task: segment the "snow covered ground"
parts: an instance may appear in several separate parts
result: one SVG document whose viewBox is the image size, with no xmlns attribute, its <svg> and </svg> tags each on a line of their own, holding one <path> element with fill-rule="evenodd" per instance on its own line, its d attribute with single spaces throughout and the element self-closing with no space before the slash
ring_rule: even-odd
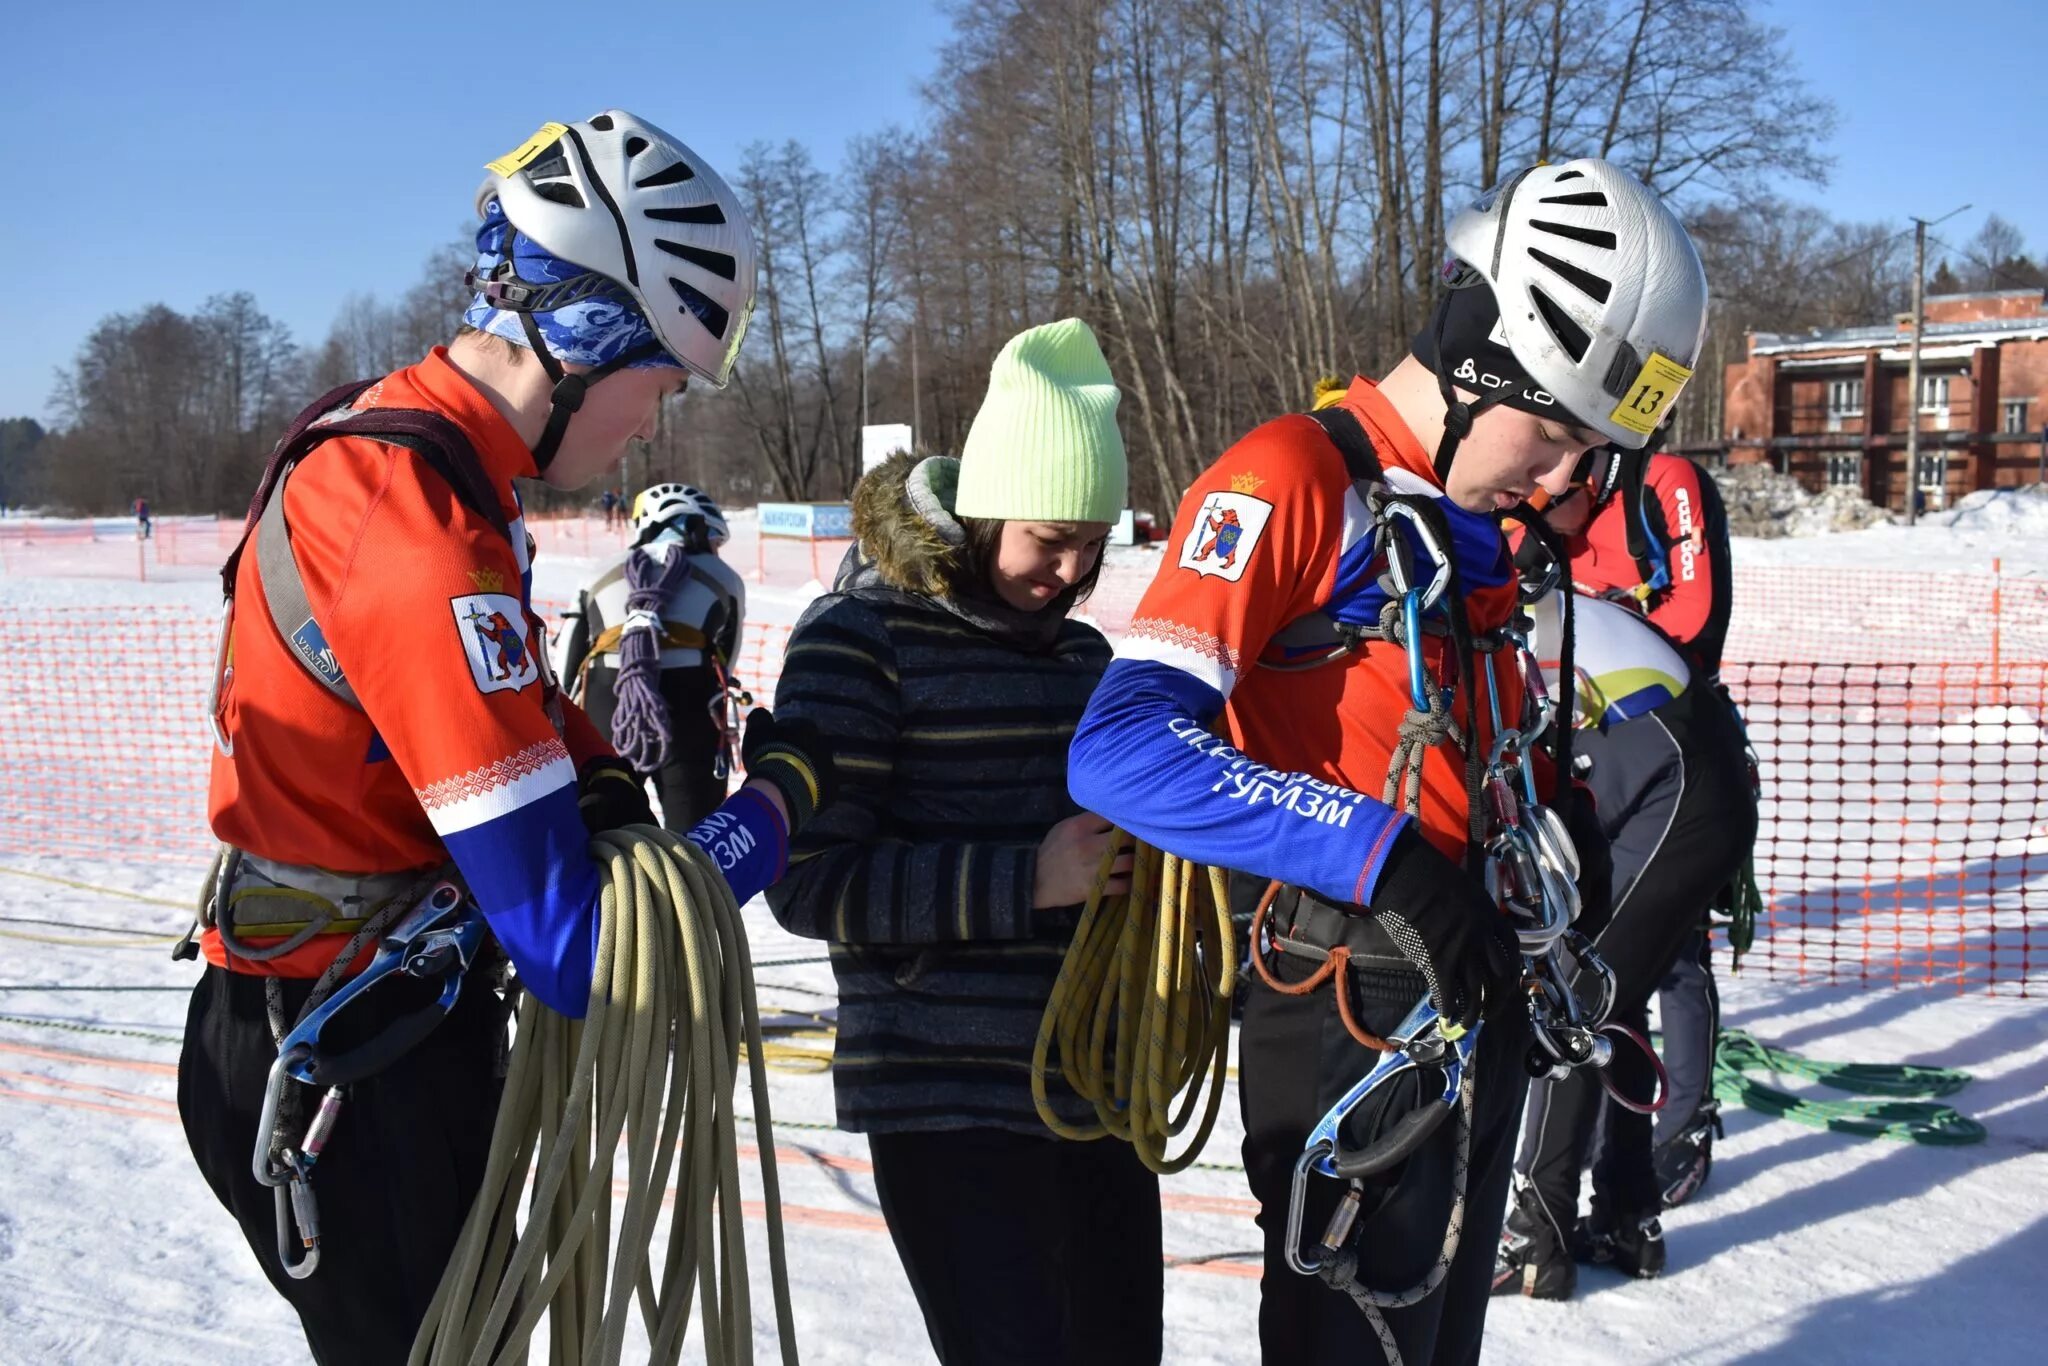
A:
<svg viewBox="0 0 2048 1366">
<path fill-rule="evenodd" d="M 1851 1138 L 1735 1110 L 1706 1192 L 1666 1218 L 1672 1265 L 1664 1280 L 1642 1284 L 1590 1270 L 1570 1305 L 1498 1302 L 1489 1323 L 1487 1362 L 1884 1362 L 1956 1358 L 1974 1366 L 2040 1360 L 2040 1271 L 2048 1262 L 2048 1008 L 2039 1000 L 1804 985 L 1749 972 L 1727 982 L 1728 1019 L 1769 1042 L 1823 1058 L 1966 1067 L 1977 1080 L 1952 1101 L 1991 1130 L 1981 1147 L 1932 1150 Z M 176 863 L 6 856 L 0 866 L 0 1056 L 0 1363 L 291 1363 L 307 1359 L 289 1310 L 270 1291 L 237 1230 L 192 1170 L 174 1109 L 176 1044 L 192 967 L 167 961 L 164 945 L 48 943 L 178 934 L 197 869 Z M 776 1071 L 771 1077 L 802 1354 L 814 1363 L 929 1361 L 918 1315 L 877 1214 L 863 1140 L 831 1129 L 830 1080 L 818 1073 Z M 1166 1183 L 1168 1362 L 1255 1362 L 1259 1238 L 1237 1163 L 1234 1103 L 1201 1169 Z M 1967 569 L 2048 572 L 2048 553 L 2032 543 L 2048 519 L 2048 499 L 2014 508 L 1961 508 L 1946 523 L 1738 546 L 1738 563 Z M 216 591 L 204 569 L 145 582 L 10 575 L 0 585 L 0 607 L 158 607 L 211 612 Z M 829 1007 L 831 978 L 814 946 L 782 934 L 757 904 L 747 910 L 764 1010 Z M 754 591 L 756 621 L 788 624 L 813 590 L 764 586 Z M 583 565 L 542 558 L 536 596 L 567 599 Z M 759 1319 L 759 1350 L 772 1356 L 770 1319 Z M 1375 1360 L 1361 1323 L 1361 1361 Z"/>
<path fill-rule="evenodd" d="M 1572 1304 L 1495 1303 L 1485 1360 L 1605 1363 L 1969 1361 L 1973 1366 L 2039 1361 L 2039 1273 L 2048 1255 L 2048 1012 L 2037 1002 L 1997 1002 L 1921 992 L 1802 987 L 1743 975 L 1727 990 L 1729 1021 L 1765 1039 L 1821 1057 L 1964 1066 L 1977 1080 L 1953 1100 L 1992 1131 L 1982 1147 L 1940 1150 L 1849 1138 L 1735 1110 L 1707 1190 L 1666 1219 L 1672 1267 L 1655 1283 L 1589 1269 Z M 307 1359 L 289 1310 L 269 1290 L 238 1231 L 192 1170 L 174 1109 L 176 1044 L 191 966 L 170 964 L 161 945 L 97 948 L 13 944 L 0 1025 L 0 1363 L 186 1363 L 275 1366 Z M 778 1070 L 771 1079 L 801 1347 L 807 1362 L 852 1364 L 930 1360 L 917 1313 L 877 1212 L 862 1139 L 834 1131 L 828 1078 Z M 1259 1237 L 1240 1174 L 1205 1169 L 1166 1182 L 1168 1362 L 1254 1363 Z M 37 932 L 27 916 L 176 934 L 183 913 L 13 875 L 0 876 L 0 928 Z M 757 904 L 747 911 L 764 1010 L 829 1006 L 831 979 L 812 944 L 787 937 Z M 25 867 L 182 900 L 189 879 L 111 868 Z M 1234 1095 L 1205 1157 L 1223 1168 L 1237 1163 Z M 759 1319 L 758 1348 L 769 1353 L 772 1320 Z M 756 1223 L 755 1274 L 766 1274 Z"/>
</svg>

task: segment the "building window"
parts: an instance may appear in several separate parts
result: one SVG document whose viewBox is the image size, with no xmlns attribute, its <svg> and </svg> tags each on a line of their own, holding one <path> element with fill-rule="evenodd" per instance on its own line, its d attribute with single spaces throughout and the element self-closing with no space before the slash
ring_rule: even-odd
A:
<svg viewBox="0 0 2048 1366">
<path fill-rule="evenodd" d="M 1945 375 L 1922 375 L 1921 382 L 1920 410 L 1924 412 L 1935 412 L 1946 411 L 1950 405 L 1950 377 Z"/>
<path fill-rule="evenodd" d="M 1863 382 L 1860 378 L 1829 380 L 1826 385 L 1825 430 L 1832 433 L 1843 431 L 1847 419 L 1861 417 L 1863 410 Z"/>
<path fill-rule="evenodd" d="M 1826 458 L 1826 482 L 1829 487 L 1844 487 L 1861 488 L 1863 484 L 1861 454 L 1853 453 L 1830 453 Z"/>
<path fill-rule="evenodd" d="M 2028 422 L 2028 415 L 2030 400 L 2025 399 L 2005 400 L 2002 405 L 2002 420 L 2001 431 L 2006 434 L 2027 434 L 2032 430 Z"/>
<path fill-rule="evenodd" d="M 1923 507 L 1941 508 L 1946 505 L 1948 466 L 1948 451 L 1923 452 L 1917 456 L 1918 470 L 1914 483 L 1925 496 L 1922 501 Z"/>
</svg>

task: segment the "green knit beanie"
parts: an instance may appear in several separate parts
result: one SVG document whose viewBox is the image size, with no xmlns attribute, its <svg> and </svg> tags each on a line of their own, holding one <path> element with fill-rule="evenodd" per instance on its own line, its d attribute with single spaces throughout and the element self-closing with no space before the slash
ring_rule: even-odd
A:
<svg viewBox="0 0 2048 1366">
<path fill-rule="evenodd" d="M 1127 459 L 1115 418 L 1120 394 L 1092 331 L 1083 321 L 1071 318 L 1026 330 L 1005 345 L 992 366 L 989 389 L 962 447 L 955 512 L 957 516 L 996 520 L 1115 523 L 1121 515 L 1127 495 Z"/>
</svg>

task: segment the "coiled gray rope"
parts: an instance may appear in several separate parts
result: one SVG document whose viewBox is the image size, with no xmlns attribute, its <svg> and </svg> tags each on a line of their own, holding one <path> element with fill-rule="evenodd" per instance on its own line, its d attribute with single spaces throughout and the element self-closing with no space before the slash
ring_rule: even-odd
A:
<svg viewBox="0 0 2048 1366">
<path fill-rule="evenodd" d="M 671 721 L 659 687 L 662 624 L 659 611 L 689 578 L 688 555 L 677 544 L 665 560 L 641 547 L 630 552 L 625 568 L 628 590 L 625 619 L 619 647 L 612 738 L 616 752 L 640 774 L 652 774 L 666 762 L 672 741 Z"/>
</svg>

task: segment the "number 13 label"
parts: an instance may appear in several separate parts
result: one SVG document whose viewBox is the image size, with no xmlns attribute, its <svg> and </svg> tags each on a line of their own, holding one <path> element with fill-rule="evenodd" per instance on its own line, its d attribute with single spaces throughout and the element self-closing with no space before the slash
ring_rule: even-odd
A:
<svg viewBox="0 0 2048 1366">
<path fill-rule="evenodd" d="M 1653 351 L 1629 386 L 1626 394 L 1610 415 L 1610 421 L 1644 436 L 1653 432 L 1672 402 L 1694 372 L 1663 354 Z"/>
</svg>

